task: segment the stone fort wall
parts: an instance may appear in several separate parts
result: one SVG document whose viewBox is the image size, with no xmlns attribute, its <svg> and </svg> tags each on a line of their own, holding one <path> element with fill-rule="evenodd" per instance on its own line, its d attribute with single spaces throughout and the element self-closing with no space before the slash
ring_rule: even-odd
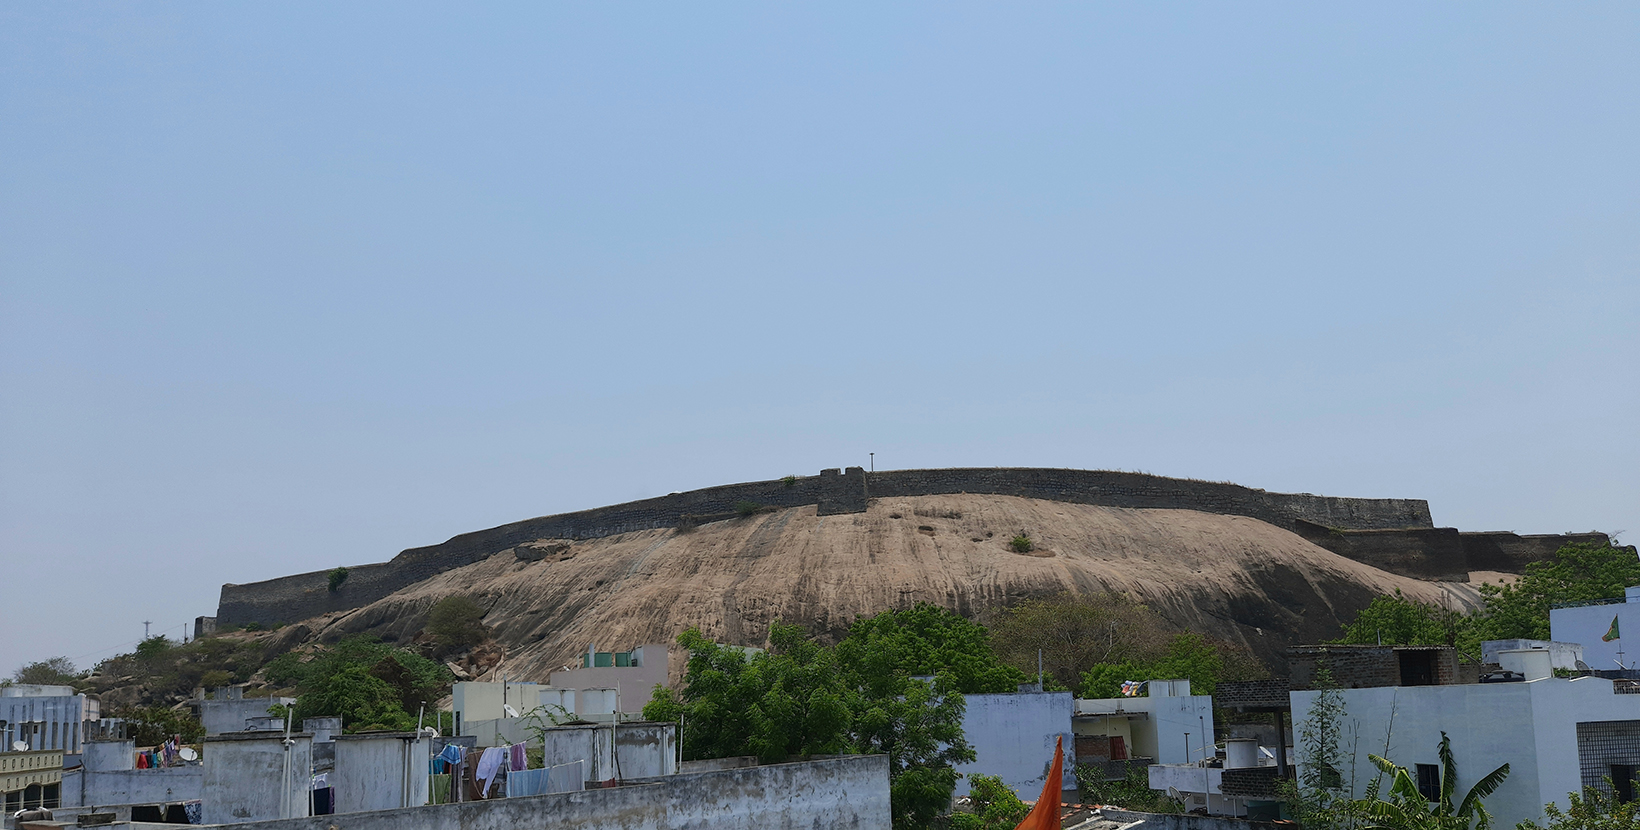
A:
<svg viewBox="0 0 1640 830">
<path fill-rule="evenodd" d="M 865 511 L 871 497 L 939 495 L 961 493 L 1014 496 L 1111 507 L 1182 509 L 1251 517 L 1291 530 L 1298 521 L 1342 530 L 1378 530 L 1434 527 L 1426 500 L 1412 499 L 1366 499 L 1275 493 L 1233 484 L 1171 478 L 1138 473 L 1038 468 L 963 468 L 870 472 L 853 468 L 824 470 L 818 475 L 719 486 L 582 511 L 535 518 L 456 536 L 442 544 L 405 550 L 389 562 L 351 567 L 347 580 L 333 593 L 328 586 L 328 571 L 318 571 L 248 584 L 224 584 L 217 614 L 218 625 L 291 622 L 325 613 L 360 607 L 430 577 L 537 539 L 590 539 L 640 530 L 677 526 L 685 516 L 718 517 L 733 513 L 742 501 L 782 508 L 816 505 L 820 515 Z"/>
</svg>

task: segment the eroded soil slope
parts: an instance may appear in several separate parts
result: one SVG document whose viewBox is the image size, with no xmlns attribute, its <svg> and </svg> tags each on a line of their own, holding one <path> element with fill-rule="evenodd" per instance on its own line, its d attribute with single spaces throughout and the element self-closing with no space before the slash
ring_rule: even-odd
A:
<svg viewBox="0 0 1640 830">
<path fill-rule="evenodd" d="M 867 513 L 818 517 L 812 506 L 707 524 L 692 531 L 652 530 L 587 541 L 542 540 L 425 581 L 363 608 L 309 620 L 288 634 L 306 639 L 368 630 L 404 642 L 418 634 L 433 603 L 450 594 L 468 594 L 489 610 L 486 620 L 509 655 L 494 672 L 542 679 L 594 643 L 603 651 L 672 640 L 689 625 L 729 644 L 762 645 L 771 619 L 779 618 L 837 638 L 854 618 L 926 600 L 971 616 L 1027 598 L 1062 592 L 1129 592 L 1177 626 L 1244 644 L 1265 661 L 1278 664 L 1287 645 L 1330 638 L 1377 594 L 1400 589 L 1411 597 L 1466 608 L 1478 602 L 1471 586 L 1403 578 L 1338 556 L 1261 520 L 1180 510 L 1108 508 L 1001 496 L 948 495 L 875 500 Z M 1037 545 L 1031 554 L 1014 553 L 1007 543 L 1023 529 Z"/>
</svg>

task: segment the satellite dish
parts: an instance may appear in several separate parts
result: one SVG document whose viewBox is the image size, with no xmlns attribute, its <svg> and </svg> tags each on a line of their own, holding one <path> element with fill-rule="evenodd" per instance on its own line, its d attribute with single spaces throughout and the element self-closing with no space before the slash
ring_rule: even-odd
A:
<svg viewBox="0 0 1640 830">
<path fill-rule="evenodd" d="M 193 761 L 198 759 L 198 753 L 190 747 L 182 747 L 178 752 L 179 757 L 185 761 Z"/>
<path fill-rule="evenodd" d="M 515 718 L 519 716 L 519 714 L 517 710 L 509 704 L 504 704 L 504 712 L 507 717 Z"/>
<path fill-rule="evenodd" d="M 12 747 L 13 751 L 26 751 L 29 745 L 25 742 L 20 740 L 13 742 Z"/>
</svg>

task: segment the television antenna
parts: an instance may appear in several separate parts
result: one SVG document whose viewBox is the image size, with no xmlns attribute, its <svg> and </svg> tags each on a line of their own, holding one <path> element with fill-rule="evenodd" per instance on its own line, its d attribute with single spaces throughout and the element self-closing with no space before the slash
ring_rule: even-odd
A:
<svg viewBox="0 0 1640 830">
<path fill-rule="evenodd" d="M 145 627 L 144 640 L 149 639 L 150 634 L 149 632 L 149 628 L 152 622 L 144 620 L 143 623 Z"/>
</svg>

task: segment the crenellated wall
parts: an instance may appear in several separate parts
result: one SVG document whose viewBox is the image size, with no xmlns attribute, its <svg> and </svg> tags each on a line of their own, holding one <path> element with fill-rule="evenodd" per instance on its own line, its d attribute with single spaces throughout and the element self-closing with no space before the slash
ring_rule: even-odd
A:
<svg viewBox="0 0 1640 830">
<path fill-rule="evenodd" d="M 686 517 L 731 515 L 742 502 L 783 508 L 815 505 L 821 515 L 865 511 L 870 498 L 965 493 L 1012 496 L 1114 507 L 1183 509 L 1256 518 L 1290 530 L 1299 520 L 1331 528 L 1369 530 L 1433 527 L 1427 501 L 1415 499 L 1363 499 L 1276 493 L 1236 485 L 1133 473 L 1040 468 L 960 468 L 869 473 L 858 467 L 822 471 L 820 475 L 718 486 L 593 509 L 525 520 L 457 536 L 442 544 L 406 550 L 386 563 L 350 567 L 349 576 L 336 592 L 329 591 L 327 570 L 242 585 L 223 585 L 217 616 L 219 625 L 290 622 L 324 613 L 357 608 L 442 572 L 467 565 L 526 542 L 542 539 L 584 539 L 677 525 Z"/>
</svg>

